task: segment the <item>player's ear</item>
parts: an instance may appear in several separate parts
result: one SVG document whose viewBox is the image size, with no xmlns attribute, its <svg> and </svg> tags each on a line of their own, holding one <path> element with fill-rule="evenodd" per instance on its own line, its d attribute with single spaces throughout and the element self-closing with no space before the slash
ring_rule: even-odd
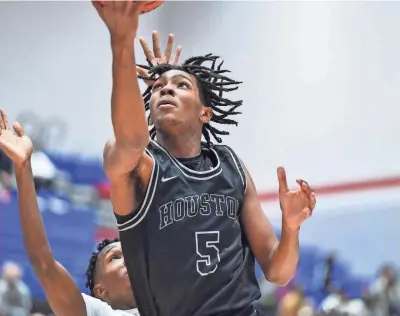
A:
<svg viewBox="0 0 400 316">
<path fill-rule="evenodd" d="M 154 125 L 154 123 L 150 115 L 148 118 L 148 125 L 150 126 Z"/>
<path fill-rule="evenodd" d="M 100 299 L 104 300 L 105 294 L 106 296 L 107 290 L 100 284 L 96 284 L 93 289 L 94 295 L 96 297 Z"/>
<path fill-rule="evenodd" d="M 204 124 L 208 123 L 211 119 L 213 114 L 212 109 L 209 107 L 203 106 L 202 113 L 201 111 L 200 121 Z"/>
</svg>

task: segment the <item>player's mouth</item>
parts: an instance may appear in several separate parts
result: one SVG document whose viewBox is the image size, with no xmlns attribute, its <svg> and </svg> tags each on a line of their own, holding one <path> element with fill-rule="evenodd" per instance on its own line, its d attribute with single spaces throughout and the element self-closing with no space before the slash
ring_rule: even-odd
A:
<svg viewBox="0 0 400 316">
<path fill-rule="evenodd" d="M 176 102 L 173 97 L 162 97 L 157 103 L 157 108 L 176 108 L 177 106 Z"/>
</svg>

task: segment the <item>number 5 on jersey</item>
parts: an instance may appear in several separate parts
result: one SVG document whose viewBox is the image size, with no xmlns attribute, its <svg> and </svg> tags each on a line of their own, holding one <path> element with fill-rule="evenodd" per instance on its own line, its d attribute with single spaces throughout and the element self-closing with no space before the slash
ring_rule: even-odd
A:
<svg viewBox="0 0 400 316">
<path fill-rule="evenodd" d="M 202 232 L 195 232 L 196 246 L 196 251 L 199 258 L 196 263 L 197 272 L 202 276 L 214 273 L 217 269 L 220 261 L 220 257 L 219 250 L 217 246 L 219 244 L 220 232 L 218 231 L 206 231 Z"/>
</svg>

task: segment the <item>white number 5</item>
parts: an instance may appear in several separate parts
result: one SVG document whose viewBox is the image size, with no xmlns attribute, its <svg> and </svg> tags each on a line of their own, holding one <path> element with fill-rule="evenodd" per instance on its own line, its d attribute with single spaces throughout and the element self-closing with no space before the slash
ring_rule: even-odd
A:
<svg viewBox="0 0 400 316">
<path fill-rule="evenodd" d="M 220 259 L 219 250 L 216 245 L 218 245 L 220 236 L 219 231 L 207 231 L 203 232 L 195 232 L 196 244 L 196 249 L 197 255 L 201 258 L 196 261 L 196 265 L 197 271 L 201 276 L 205 276 L 213 273 L 217 270 Z"/>
</svg>

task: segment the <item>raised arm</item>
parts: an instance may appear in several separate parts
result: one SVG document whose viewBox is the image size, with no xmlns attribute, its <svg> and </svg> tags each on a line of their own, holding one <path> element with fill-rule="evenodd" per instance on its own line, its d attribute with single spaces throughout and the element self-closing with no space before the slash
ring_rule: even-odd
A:
<svg viewBox="0 0 400 316">
<path fill-rule="evenodd" d="M 282 217 L 281 240 L 278 241 L 272 226 L 262 209 L 254 183 L 246 168 L 247 188 L 242 219 L 243 226 L 253 252 L 262 269 L 266 279 L 278 285 L 287 285 L 294 275 L 297 267 L 299 256 L 299 232 L 301 223 L 310 216 L 312 211 L 315 206 L 315 195 L 306 183 L 297 180 L 301 187 L 298 191 L 289 191 L 286 181 L 286 175 L 283 168 L 278 168 L 279 192 Z"/>
<path fill-rule="evenodd" d="M 110 32 L 112 55 L 112 74 L 113 80 L 111 104 L 112 121 L 115 138 L 107 142 L 104 151 L 104 167 L 111 184 L 111 197 L 115 213 L 119 215 L 128 215 L 135 207 L 135 181 L 139 181 L 147 186 L 153 165 L 152 159 L 145 153 L 145 149 L 149 142 L 149 136 L 144 104 L 139 87 L 136 69 L 134 42 L 138 26 L 140 11 L 143 1 L 109 1 L 105 2 L 93 1 L 94 6 Z"/>
<path fill-rule="evenodd" d="M 25 248 L 36 275 L 46 295 L 48 301 L 54 313 L 58 316 L 86 316 L 86 308 L 85 303 L 77 286 L 73 279 L 61 264 L 55 261 L 48 242 L 40 213 L 37 202 L 30 161 L 33 148 L 30 139 L 24 133 L 22 128 L 18 123 L 14 124 L 15 134 L 10 130 L 5 112 L 0 109 L 0 148 L 13 162 L 17 181 L 18 193 L 19 212 Z"/>
</svg>

